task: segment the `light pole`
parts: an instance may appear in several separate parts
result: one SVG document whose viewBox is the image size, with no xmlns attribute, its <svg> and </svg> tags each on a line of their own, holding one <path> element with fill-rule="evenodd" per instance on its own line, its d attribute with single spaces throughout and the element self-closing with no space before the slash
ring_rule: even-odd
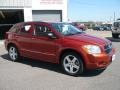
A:
<svg viewBox="0 0 120 90">
<path fill-rule="evenodd" d="M 114 21 L 115 23 L 116 16 L 114 11 Z"/>
</svg>

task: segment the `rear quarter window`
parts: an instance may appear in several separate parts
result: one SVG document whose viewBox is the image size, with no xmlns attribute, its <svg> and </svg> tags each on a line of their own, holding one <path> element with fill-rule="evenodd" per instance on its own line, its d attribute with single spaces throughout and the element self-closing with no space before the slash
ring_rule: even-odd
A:
<svg viewBox="0 0 120 90">
<path fill-rule="evenodd" d="M 19 26 L 14 26 L 8 31 L 15 33 L 16 33 L 20 30 Z"/>
</svg>

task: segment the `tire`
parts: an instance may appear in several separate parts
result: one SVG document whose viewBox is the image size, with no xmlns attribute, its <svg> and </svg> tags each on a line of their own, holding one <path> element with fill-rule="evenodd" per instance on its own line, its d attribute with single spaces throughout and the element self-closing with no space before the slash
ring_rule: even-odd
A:
<svg viewBox="0 0 120 90">
<path fill-rule="evenodd" d="M 112 37 L 114 38 L 118 38 L 119 36 L 119 34 L 113 34 L 112 32 Z"/>
<path fill-rule="evenodd" d="M 8 54 L 12 62 L 13 60 L 14 62 L 19 60 L 20 59 L 20 55 L 17 48 L 16 47 L 12 45 L 13 46 L 9 46 L 8 50 Z"/>
<path fill-rule="evenodd" d="M 65 53 L 62 57 L 62 62 L 61 62 L 63 70 L 65 70 L 63 71 L 69 75 L 74 76 L 76 76 L 82 74 L 83 74 L 84 69 L 84 65 L 82 60 L 79 55 L 73 52 L 68 52 L 70 53 Z"/>
</svg>

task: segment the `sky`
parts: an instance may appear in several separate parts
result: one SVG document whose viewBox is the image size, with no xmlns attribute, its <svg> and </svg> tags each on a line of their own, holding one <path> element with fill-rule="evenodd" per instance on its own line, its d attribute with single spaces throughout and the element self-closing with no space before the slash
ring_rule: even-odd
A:
<svg viewBox="0 0 120 90">
<path fill-rule="evenodd" d="M 120 18 L 120 0 L 68 0 L 68 17 L 69 21 L 97 21 L 110 22 L 114 20 L 114 17 L 115 15 L 115 19 Z"/>
</svg>

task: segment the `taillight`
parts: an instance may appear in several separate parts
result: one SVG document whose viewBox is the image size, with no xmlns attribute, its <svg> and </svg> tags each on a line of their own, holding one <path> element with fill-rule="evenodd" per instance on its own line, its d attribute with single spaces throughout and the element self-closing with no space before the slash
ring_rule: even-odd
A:
<svg viewBox="0 0 120 90">
<path fill-rule="evenodd" d="M 8 39 L 8 33 L 6 31 L 5 35 L 5 39 Z"/>
</svg>

